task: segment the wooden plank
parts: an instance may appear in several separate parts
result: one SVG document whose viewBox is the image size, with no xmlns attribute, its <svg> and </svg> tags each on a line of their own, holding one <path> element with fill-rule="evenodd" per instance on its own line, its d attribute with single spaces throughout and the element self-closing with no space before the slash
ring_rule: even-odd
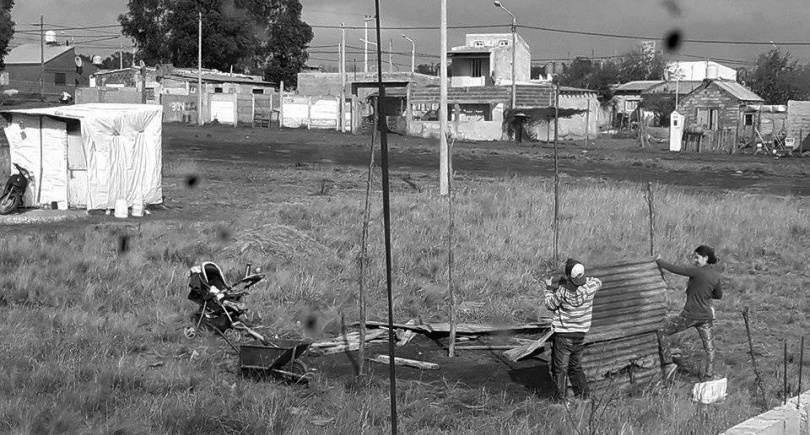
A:
<svg viewBox="0 0 810 435">
<path fill-rule="evenodd" d="M 507 350 L 512 349 L 515 347 L 508 345 L 456 345 L 455 348 L 457 350 Z"/>
<path fill-rule="evenodd" d="M 335 337 L 329 340 L 309 344 L 311 349 L 315 349 L 332 347 L 355 343 L 359 343 L 359 333 L 355 332 L 341 336 Z M 387 333 L 387 329 L 379 329 L 377 330 L 369 331 L 365 338 L 366 342 L 379 338 Z"/>
<path fill-rule="evenodd" d="M 328 355 L 359 350 L 359 342 L 354 342 L 352 343 L 329 347 L 317 349 L 312 349 L 308 352 L 314 356 L 324 355 Z"/>
<path fill-rule="evenodd" d="M 551 317 L 540 321 L 528 324 L 496 326 L 488 325 L 464 324 L 458 324 L 456 328 L 457 334 L 481 334 L 503 332 L 532 331 L 543 331 L 551 327 Z M 449 333 L 450 327 L 450 323 L 437 323 L 435 324 L 416 325 L 398 324 L 393 325 L 395 329 L 404 329 L 426 334 L 435 333 Z M 387 328 L 389 324 L 385 322 L 369 321 L 365 324 L 370 327 L 378 327 Z"/>
<path fill-rule="evenodd" d="M 554 331 L 550 329 L 542 335 L 540 339 L 513 349 L 503 352 L 503 355 L 507 357 L 510 361 L 515 362 L 529 355 L 545 344 L 546 341 L 550 338 Z"/>
<path fill-rule="evenodd" d="M 428 370 L 435 370 L 439 369 L 439 364 L 421 361 L 407 359 L 398 357 L 394 357 L 394 364 L 404 366 L 408 366 Z M 388 355 L 379 355 L 368 360 L 379 363 L 388 364 L 390 360 Z"/>
<path fill-rule="evenodd" d="M 401 347 L 407 344 L 416 334 L 416 332 L 412 330 L 404 330 L 396 344 L 397 347 Z M 406 323 L 406 325 L 411 325 L 411 326 L 416 324 L 416 322 L 413 318 Z"/>
</svg>

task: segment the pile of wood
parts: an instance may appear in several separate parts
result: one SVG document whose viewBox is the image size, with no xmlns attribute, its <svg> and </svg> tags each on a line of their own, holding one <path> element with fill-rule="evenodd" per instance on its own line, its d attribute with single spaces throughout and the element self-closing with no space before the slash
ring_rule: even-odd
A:
<svg viewBox="0 0 810 435">
<path fill-rule="evenodd" d="M 511 361 L 516 361 L 543 351 L 545 343 L 551 335 L 550 321 L 529 324 L 502 326 L 463 324 L 456 325 L 456 339 L 454 348 L 460 351 L 465 350 L 504 351 L 503 355 Z M 449 337 L 450 323 L 418 324 L 413 319 L 406 323 L 393 325 L 398 347 L 406 346 L 418 333 L 434 338 Z M 310 344 L 309 354 L 313 356 L 327 355 L 355 351 L 360 348 L 360 332 L 353 332 Z M 381 322 L 367 322 L 366 343 L 388 343 L 389 324 Z M 439 369 L 438 364 L 395 357 L 394 364 L 426 369 Z M 485 338 L 491 335 L 511 335 L 518 333 L 540 334 L 538 339 L 524 339 L 512 337 L 493 343 Z M 371 361 L 388 364 L 390 360 L 387 355 L 379 355 L 368 359 Z"/>
</svg>

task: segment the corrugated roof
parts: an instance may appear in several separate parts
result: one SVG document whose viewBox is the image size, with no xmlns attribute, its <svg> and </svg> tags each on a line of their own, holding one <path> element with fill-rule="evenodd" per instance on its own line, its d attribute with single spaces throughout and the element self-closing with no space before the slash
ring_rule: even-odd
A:
<svg viewBox="0 0 810 435">
<path fill-rule="evenodd" d="M 723 80 L 715 80 L 711 82 L 717 85 L 731 94 L 736 98 L 740 100 L 747 101 L 764 101 L 762 98 L 742 85 L 736 82 L 729 81 Z"/>
<path fill-rule="evenodd" d="M 24 64 L 40 64 L 42 57 L 41 48 L 40 44 L 23 44 L 16 47 L 9 52 L 4 59 L 5 65 Z M 47 62 L 75 48 L 72 46 L 44 45 L 44 61 Z"/>
<path fill-rule="evenodd" d="M 586 271 L 587 275 L 599 278 L 603 285 L 594 298 L 592 327 L 586 338 L 587 345 L 583 358 L 583 366 L 589 379 L 593 381 L 592 389 L 597 390 L 609 387 L 623 390 L 629 387 L 650 381 L 660 372 L 656 331 L 667 310 L 665 294 L 667 286 L 656 263 L 651 259 L 644 259 L 603 266 L 593 266 Z"/>
<path fill-rule="evenodd" d="M 663 80 L 640 80 L 638 81 L 633 81 L 622 84 L 614 88 L 614 91 L 644 91 L 656 85 L 663 83 Z"/>
</svg>

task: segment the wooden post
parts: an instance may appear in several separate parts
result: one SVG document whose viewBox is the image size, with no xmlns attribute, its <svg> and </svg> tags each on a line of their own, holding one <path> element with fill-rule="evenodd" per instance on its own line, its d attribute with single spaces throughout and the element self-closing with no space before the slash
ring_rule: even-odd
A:
<svg viewBox="0 0 810 435">
<path fill-rule="evenodd" d="M 312 106 L 311 97 L 307 95 L 306 99 L 307 103 L 307 130 L 311 129 L 312 120 L 312 116 L 311 112 Z"/>
<path fill-rule="evenodd" d="M 283 79 L 281 82 L 280 80 L 279 91 L 279 129 L 283 128 L 284 108 L 284 84 Z"/>
<path fill-rule="evenodd" d="M 591 108 L 590 107 L 590 99 L 587 99 L 587 109 L 585 119 L 585 145 L 588 146 L 589 142 L 589 124 L 590 112 Z"/>
<path fill-rule="evenodd" d="M 655 237 L 655 225 L 654 202 L 652 182 L 647 182 L 647 198 L 649 214 L 649 221 L 650 243 L 650 255 L 653 256 L 655 255 L 655 247 L 654 243 Z"/>
<path fill-rule="evenodd" d="M 558 132 L 559 91 L 560 87 L 558 83 L 555 89 L 555 112 L 554 155 L 554 230 L 553 253 L 555 264 L 558 260 L 559 248 L 559 179 L 558 156 L 558 148 L 557 146 Z"/>
<path fill-rule="evenodd" d="M 800 127 L 799 136 L 799 156 L 801 156 L 803 152 L 803 131 L 802 127 Z"/>
<path fill-rule="evenodd" d="M 748 314 L 749 308 L 746 306 L 742 311 L 742 316 L 743 314 L 745 324 L 750 355 L 755 376 L 754 384 L 757 391 L 760 395 L 760 406 L 765 410 L 767 407 L 766 395 L 758 366 L 755 357 L 751 335 Z"/>
<path fill-rule="evenodd" d="M 406 130 L 405 135 L 407 136 L 409 135 L 411 126 L 413 122 L 413 114 L 411 102 L 411 82 L 406 87 Z"/>
<path fill-rule="evenodd" d="M 451 309 L 450 314 L 449 357 L 454 357 L 455 350 L 456 332 L 457 308 L 456 297 L 453 284 L 453 272 L 454 260 L 453 243 L 454 227 L 453 204 L 452 173 L 452 168 L 448 168 L 447 178 L 448 192 L 448 287 L 448 292 Z M 448 161 L 452 161 L 451 155 L 452 151 L 452 146 L 448 146 Z M 458 115 L 459 105 L 455 105 L 456 116 Z"/>
</svg>

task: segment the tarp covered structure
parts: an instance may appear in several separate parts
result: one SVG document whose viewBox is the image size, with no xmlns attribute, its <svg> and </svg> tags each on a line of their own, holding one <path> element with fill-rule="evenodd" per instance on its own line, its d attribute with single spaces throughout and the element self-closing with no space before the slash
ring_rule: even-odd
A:
<svg viewBox="0 0 810 435">
<path fill-rule="evenodd" d="M 10 147 L 12 173 L 16 173 L 15 162 L 26 169 L 33 175 L 23 201 L 25 207 L 57 204 L 59 208 L 84 207 L 88 209 L 114 209 L 118 199 L 125 199 L 129 206 L 142 201 L 145 205 L 162 203 L 162 106 L 138 104 L 80 104 L 56 107 L 0 111 L 9 124 L 4 130 Z"/>
</svg>

